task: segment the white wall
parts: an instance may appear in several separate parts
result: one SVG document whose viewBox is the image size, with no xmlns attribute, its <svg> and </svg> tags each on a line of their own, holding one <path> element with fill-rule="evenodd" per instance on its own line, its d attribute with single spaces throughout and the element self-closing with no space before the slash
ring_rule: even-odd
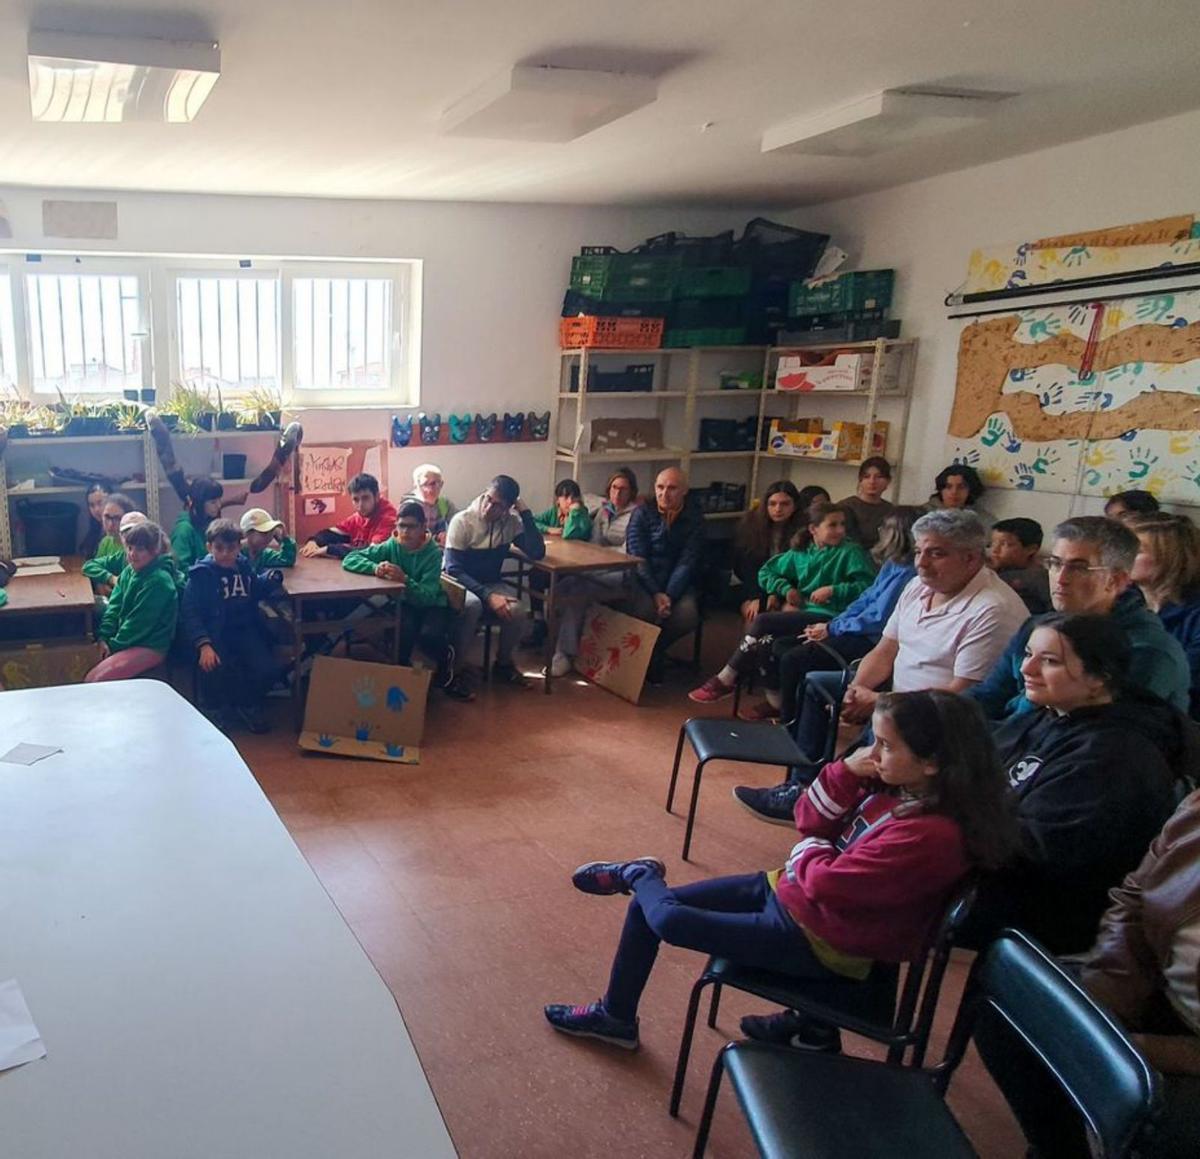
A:
<svg viewBox="0 0 1200 1159">
<path fill-rule="evenodd" d="M 612 244 L 623 249 L 669 228 L 699 234 L 740 227 L 755 210 L 644 210 L 592 207 L 201 196 L 39 190 L 0 187 L 14 236 L 0 245 L 35 252 L 55 250 L 358 258 L 418 258 L 423 260 L 422 407 L 443 413 L 553 409 L 558 383 L 558 319 L 572 256 L 581 244 Z M 412 466 L 432 457 L 446 471 L 448 496 L 461 503 L 469 501 L 500 470 L 522 482 L 531 503 L 548 499 L 550 471 L 548 443 L 424 448 L 419 444 L 389 453 L 390 489 L 399 494 L 409 484 Z M 47 196 L 110 199 L 118 202 L 119 236 L 116 242 L 70 243 L 41 236 L 41 201 Z M 344 438 L 389 439 L 392 408 L 303 412 L 307 442 Z"/>
<path fill-rule="evenodd" d="M 901 485 L 902 498 L 909 503 L 925 499 L 945 458 L 945 434 L 954 391 L 958 334 L 963 323 L 947 320 L 944 296 L 964 282 L 969 253 L 973 248 L 1200 210 L 1200 111 L 787 215 L 796 224 L 828 231 L 850 254 L 849 266 L 897 268 L 897 290 L 893 315 L 904 320 L 903 335 L 920 339 L 916 389 Z M 1032 514 L 1048 526 L 1071 510 L 1072 497 L 1007 491 L 990 492 L 986 503 L 998 515 Z M 1075 500 L 1075 512 L 1100 510 L 1100 500 Z"/>
</svg>

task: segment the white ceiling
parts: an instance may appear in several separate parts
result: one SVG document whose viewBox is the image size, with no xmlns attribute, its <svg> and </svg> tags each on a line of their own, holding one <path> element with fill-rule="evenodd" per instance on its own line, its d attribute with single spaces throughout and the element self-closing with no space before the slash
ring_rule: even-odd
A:
<svg viewBox="0 0 1200 1159">
<path fill-rule="evenodd" d="M 1195 0 L 442 0 L 158 0 L 150 15 L 121 9 L 122 0 L 80 0 L 70 5 L 0 0 L 0 184 L 250 194 L 621 204 L 734 203 L 791 207 L 865 191 L 1200 107 L 1200 23 Z M 24 42 L 29 26 L 218 40 L 224 73 L 196 122 L 190 125 L 35 125 L 30 118 Z M 472 140 L 436 134 L 440 112 L 503 68 L 517 62 L 638 71 L 659 76 L 658 102 L 566 145 Z M 884 88 L 933 84 L 1020 91 L 984 126 L 867 160 L 759 153 L 760 133 L 775 122 L 824 110 Z"/>
</svg>

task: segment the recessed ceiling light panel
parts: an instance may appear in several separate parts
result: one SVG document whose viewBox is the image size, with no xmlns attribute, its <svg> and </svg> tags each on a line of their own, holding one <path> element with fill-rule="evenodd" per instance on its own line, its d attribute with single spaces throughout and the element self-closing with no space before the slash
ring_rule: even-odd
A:
<svg viewBox="0 0 1200 1159">
<path fill-rule="evenodd" d="M 997 102 L 1016 94 L 939 90 L 934 91 L 886 90 L 814 116 L 795 118 L 771 127 L 763 133 L 761 152 L 782 151 L 824 156 L 847 157 L 869 156 L 952 132 L 988 116 Z"/>
<path fill-rule="evenodd" d="M 220 50 L 215 43 L 68 34 L 58 32 L 30 31 L 28 61 L 32 115 L 35 121 L 66 123 L 114 123 L 130 121 L 185 123 L 194 119 L 220 76 Z"/>
<path fill-rule="evenodd" d="M 656 82 L 647 78 L 629 74 L 538 66 L 515 66 L 497 75 L 444 112 L 439 128 L 443 134 L 477 138 L 555 142 L 571 141 L 656 100 Z"/>
</svg>

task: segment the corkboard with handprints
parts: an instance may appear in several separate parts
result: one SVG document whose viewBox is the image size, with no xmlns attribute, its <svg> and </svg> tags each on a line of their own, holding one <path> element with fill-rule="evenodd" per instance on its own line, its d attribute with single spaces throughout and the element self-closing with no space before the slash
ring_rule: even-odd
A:
<svg viewBox="0 0 1200 1159">
<path fill-rule="evenodd" d="M 956 392 L 949 428 L 951 458 L 977 466 L 989 486 L 1100 496 L 1136 486 L 1174 503 L 1200 505 L 1200 291 L 1132 297 L 1114 302 L 1044 308 L 983 319 L 966 326 L 960 338 Z"/>
</svg>

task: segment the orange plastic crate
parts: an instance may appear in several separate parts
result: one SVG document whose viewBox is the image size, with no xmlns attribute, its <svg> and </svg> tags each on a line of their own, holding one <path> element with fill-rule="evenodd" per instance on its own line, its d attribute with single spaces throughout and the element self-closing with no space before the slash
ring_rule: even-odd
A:
<svg viewBox="0 0 1200 1159">
<path fill-rule="evenodd" d="M 657 348 L 661 345 L 664 323 L 663 318 L 634 318 L 581 315 L 560 319 L 560 343 L 563 348 L 589 347 L 606 348 L 629 348 L 642 349 Z"/>
</svg>

